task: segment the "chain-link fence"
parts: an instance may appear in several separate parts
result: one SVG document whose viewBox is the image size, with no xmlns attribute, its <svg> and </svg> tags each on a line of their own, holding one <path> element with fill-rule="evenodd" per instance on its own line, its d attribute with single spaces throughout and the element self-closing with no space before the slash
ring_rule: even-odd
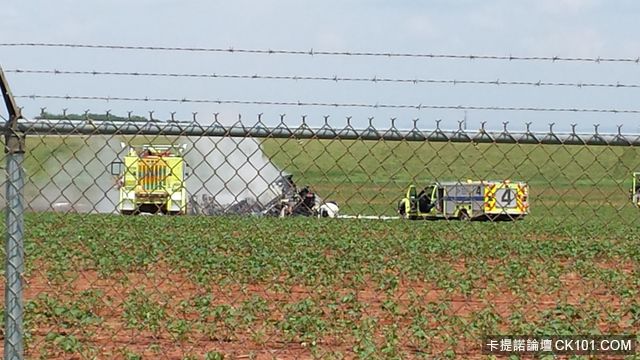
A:
<svg viewBox="0 0 640 360">
<path fill-rule="evenodd" d="M 108 119 L 98 120 L 83 118 L 20 120 L 9 134 L 25 134 L 24 156 L 9 155 L 9 189 L 23 188 L 23 197 L 8 191 L 8 232 L 24 243 L 24 270 L 13 261 L 23 248 L 7 248 L 6 261 L 18 267 L 7 280 L 23 284 L 24 302 L 24 350 L 27 358 L 303 359 L 382 358 L 480 358 L 483 336 L 507 334 L 545 336 L 591 334 L 636 334 L 640 330 L 638 202 L 635 171 L 640 169 L 639 137 L 630 134 L 564 133 L 511 130 L 446 131 L 438 127 L 399 129 L 391 121 L 386 128 L 358 127 L 326 119 L 320 128 L 283 120 L 271 127 L 262 119 L 226 126 L 220 123 Z M 5 317 L 20 319 L 20 307 L 5 301 Z M 4 328 L 5 345 L 16 337 L 17 327 Z"/>
</svg>

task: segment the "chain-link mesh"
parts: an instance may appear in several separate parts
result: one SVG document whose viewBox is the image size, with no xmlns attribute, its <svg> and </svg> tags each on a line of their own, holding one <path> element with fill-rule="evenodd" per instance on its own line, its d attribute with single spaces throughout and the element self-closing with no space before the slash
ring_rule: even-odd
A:
<svg viewBox="0 0 640 360">
<path fill-rule="evenodd" d="M 297 358 L 479 358 L 483 336 L 505 334 L 562 335 L 591 334 L 636 334 L 640 330 L 638 200 L 634 171 L 640 171 L 638 138 L 630 135 L 512 132 L 507 130 L 470 132 L 435 129 L 380 129 L 326 124 L 317 130 L 304 125 L 268 127 L 262 121 L 232 125 L 166 122 L 46 120 L 22 121 L 18 129 L 27 134 L 24 162 L 25 230 L 24 317 L 26 358 L 292 359 Z"/>
</svg>

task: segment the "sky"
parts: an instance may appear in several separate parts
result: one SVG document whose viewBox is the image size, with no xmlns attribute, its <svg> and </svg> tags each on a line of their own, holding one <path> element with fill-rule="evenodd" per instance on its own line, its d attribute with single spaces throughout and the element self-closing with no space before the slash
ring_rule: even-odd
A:
<svg viewBox="0 0 640 360">
<path fill-rule="evenodd" d="M 3 20 L 0 24 L 0 44 L 25 42 L 180 47 L 390 52 L 434 54 L 636 58 L 640 57 L 640 42 L 636 25 L 640 2 L 629 0 L 488 0 L 484 1 L 346 0 L 304 1 L 299 0 L 223 1 L 213 0 L 59 1 L 35 0 L 3 4 Z M 111 50 L 0 46 L 0 65 L 6 71 L 14 95 L 44 95 L 299 102 L 553 108 L 640 110 L 640 88 L 608 88 L 363 82 L 115 76 L 45 75 L 15 73 L 11 70 L 107 71 L 212 74 L 386 78 L 410 79 L 640 84 L 640 65 L 633 63 L 600 63 L 524 61 L 507 61 L 304 55 L 265 55 L 230 53 Z M 276 125 L 283 113 L 289 126 L 298 126 L 304 114 L 310 126 L 321 126 L 326 115 L 334 128 L 344 126 L 348 116 L 356 127 L 368 127 L 369 117 L 376 128 L 388 128 L 393 117 L 398 128 L 411 128 L 415 118 L 420 129 L 433 129 L 439 119 L 443 128 L 454 129 L 466 115 L 468 130 L 478 129 L 483 121 L 489 129 L 501 129 L 506 121 L 509 130 L 521 132 L 530 121 L 532 130 L 546 131 L 553 122 L 555 131 L 568 131 L 573 123 L 580 133 L 593 133 L 593 124 L 600 124 L 600 132 L 614 132 L 620 123 L 625 133 L 640 133 L 640 114 L 504 111 L 425 109 L 402 109 L 138 102 L 59 100 L 17 98 L 29 118 L 37 115 L 44 106 L 51 113 L 86 111 L 124 115 L 127 111 L 166 120 L 173 111 L 178 120 L 190 120 L 196 111 L 199 122 L 210 122 L 216 112 L 222 122 L 233 123 L 240 117 L 245 124 L 254 124 L 258 113 L 266 124 Z"/>
</svg>

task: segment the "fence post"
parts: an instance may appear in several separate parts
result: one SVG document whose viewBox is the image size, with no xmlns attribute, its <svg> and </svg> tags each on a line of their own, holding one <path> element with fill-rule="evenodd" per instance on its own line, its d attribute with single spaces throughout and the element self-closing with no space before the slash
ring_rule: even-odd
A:
<svg viewBox="0 0 640 360">
<path fill-rule="evenodd" d="M 25 137 L 17 132 L 17 122 L 21 115 L 21 110 L 17 107 L 14 99 L 11 94 L 6 77 L 0 67 L 0 87 L 9 116 L 4 128 L 5 142 L 6 170 L 6 199 L 7 205 L 5 211 L 6 221 L 5 258 L 5 303 L 4 326 L 5 330 L 4 347 L 4 360 L 22 360 L 24 356 L 23 331 L 23 292 L 24 250 L 23 240 L 24 230 L 24 214 L 23 193 L 24 181 L 22 168 L 23 164 L 25 147 Z"/>
</svg>

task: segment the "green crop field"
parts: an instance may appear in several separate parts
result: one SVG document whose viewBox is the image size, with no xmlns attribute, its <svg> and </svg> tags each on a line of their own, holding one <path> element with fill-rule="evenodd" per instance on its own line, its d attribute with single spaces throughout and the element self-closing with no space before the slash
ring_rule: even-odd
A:
<svg viewBox="0 0 640 360">
<path fill-rule="evenodd" d="M 629 202 L 630 172 L 640 167 L 637 148 L 487 145 L 435 143 L 269 140 L 261 142 L 265 156 L 303 185 L 308 184 L 324 198 L 338 200 L 342 213 L 394 214 L 396 203 L 409 183 L 472 178 L 524 180 L 531 184 L 531 215 L 519 222 L 387 221 L 302 218 L 122 216 L 107 214 L 26 213 L 26 261 L 26 346 L 28 358 L 221 359 L 324 359 L 479 358 L 482 335 L 509 334 L 555 335 L 562 334 L 638 334 L 640 330 L 640 239 L 637 210 Z M 80 139 L 45 145 L 33 138 L 25 166 L 31 175 L 43 158 L 57 158 L 57 150 L 72 154 L 85 147 Z"/>
<path fill-rule="evenodd" d="M 309 184 L 321 195 L 339 202 L 343 212 L 394 215 L 397 201 L 404 196 L 407 186 L 411 183 L 424 186 L 435 180 L 494 180 L 507 179 L 524 181 L 530 184 L 531 221 L 561 223 L 569 219 L 607 223 L 611 221 L 634 222 L 638 215 L 629 199 L 632 172 L 640 168 L 640 150 L 634 147 L 470 144 L 451 143 L 308 140 L 307 141 L 270 139 L 262 144 L 265 152 L 274 163 L 292 173 L 299 184 Z"/>
<path fill-rule="evenodd" d="M 26 319 L 28 357 L 61 358 L 75 354 L 83 358 L 128 357 L 210 358 L 233 357 L 403 358 L 430 357 L 465 358 L 478 353 L 478 341 L 483 334 L 544 334 L 637 333 L 640 328 L 640 272 L 637 227 L 629 225 L 608 232 L 597 226 L 571 224 L 559 230 L 532 226 L 526 223 L 482 223 L 342 221 L 299 218 L 284 219 L 229 217 L 123 217 L 112 215 L 64 215 L 33 212 L 26 217 L 27 290 Z"/>
</svg>

